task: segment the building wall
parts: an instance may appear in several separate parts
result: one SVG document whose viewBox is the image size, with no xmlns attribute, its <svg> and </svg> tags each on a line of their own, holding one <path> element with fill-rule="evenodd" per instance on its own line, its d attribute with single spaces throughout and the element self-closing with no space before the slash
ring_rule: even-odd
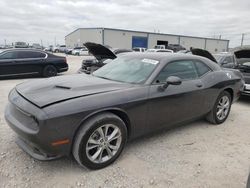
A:
<svg viewBox="0 0 250 188">
<path fill-rule="evenodd" d="M 157 40 L 166 41 L 168 41 L 168 44 L 178 44 L 179 42 L 179 36 L 166 35 L 160 34 L 149 34 L 148 43 L 148 48 L 154 48 L 155 46 L 156 44 L 157 46 Z"/>
<path fill-rule="evenodd" d="M 80 33 L 81 29 L 80 31 L 79 29 L 75 31 L 65 37 L 65 45 L 68 47 L 74 47 L 78 45 L 79 42 L 80 44 Z"/>
<path fill-rule="evenodd" d="M 114 48 L 124 48 L 131 49 L 132 47 L 132 37 L 135 36 L 143 37 L 147 37 L 147 33 L 129 32 L 125 31 L 109 30 L 104 30 L 104 44 L 107 45 L 108 45 Z"/>
<path fill-rule="evenodd" d="M 206 50 L 207 50 L 212 53 L 224 52 L 228 50 L 228 48 L 229 42 L 227 41 L 217 40 L 207 39 L 206 46 Z"/>
<path fill-rule="evenodd" d="M 74 47 L 81 46 L 86 42 L 93 42 L 102 44 L 102 29 L 79 29 L 66 36 L 65 39 L 65 43 L 67 47 Z"/>
<path fill-rule="evenodd" d="M 190 49 L 190 47 L 205 49 L 213 53 L 220 52 L 228 50 L 228 45 L 229 41 L 223 40 L 209 39 L 203 38 L 173 35 L 142 32 L 110 29 L 93 28 L 89 29 L 79 29 L 73 32 L 65 37 L 65 43 L 67 47 L 82 46 L 86 42 L 93 42 L 108 45 L 114 48 L 125 48 L 132 49 L 132 37 L 148 37 L 148 48 L 153 48 L 157 44 L 157 40 L 166 41 L 170 44 L 179 44 L 183 46 L 187 49 Z"/>
<path fill-rule="evenodd" d="M 180 45 L 181 45 L 187 49 L 190 49 L 190 47 L 197 48 L 199 48 L 204 49 L 205 47 L 205 39 L 200 38 L 184 37 L 180 37 Z"/>
</svg>

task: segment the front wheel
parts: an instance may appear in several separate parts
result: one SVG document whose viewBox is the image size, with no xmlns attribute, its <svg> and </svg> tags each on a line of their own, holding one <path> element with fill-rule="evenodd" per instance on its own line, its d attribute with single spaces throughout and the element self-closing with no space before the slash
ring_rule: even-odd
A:
<svg viewBox="0 0 250 188">
<path fill-rule="evenodd" d="M 127 140 L 127 131 L 126 126 L 122 120 L 117 116 L 111 113 L 103 113 L 105 114 L 100 114 L 90 119 L 82 125 L 76 136 L 75 141 L 73 147 L 73 155 L 77 162 L 82 166 L 86 167 L 90 169 L 100 169 L 105 167 L 109 165 L 115 161 L 119 156 L 122 151 Z"/>
<path fill-rule="evenodd" d="M 206 119 L 210 122 L 214 124 L 220 124 L 224 122 L 227 118 L 230 112 L 231 108 L 232 99 L 230 93 L 226 91 L 223 91 L 219 96 L 217 99 L 215 104 L 213 108 L 207 116 Z"/>
</svg>

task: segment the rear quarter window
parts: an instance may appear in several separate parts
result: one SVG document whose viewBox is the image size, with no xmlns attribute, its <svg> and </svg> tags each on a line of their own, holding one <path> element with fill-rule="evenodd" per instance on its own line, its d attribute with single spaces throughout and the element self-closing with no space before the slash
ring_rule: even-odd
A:
<svg viewBox="0 0 250 188">
<path fill-rule="evenodd" d="M 198 76 L 200 77 L 211 71 L 211 68 L 209 67 L 204 63 L 199 61 L 195 61 L 195 65 L 197 70 Z"/>
</svg>

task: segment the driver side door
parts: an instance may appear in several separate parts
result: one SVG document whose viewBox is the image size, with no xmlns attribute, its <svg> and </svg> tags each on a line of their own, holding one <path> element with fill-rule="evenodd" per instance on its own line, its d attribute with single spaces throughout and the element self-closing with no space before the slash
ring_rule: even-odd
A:
<svg viewBox="0 0 250 188">
<path fill-rule="evenodd" d="M 195 62 L 191 60 L 181 60 L 168 63 L 162 70 L 156 78 L 154 82 L 151 86 L 149 91 L 148 120 L 150 129 L 154 130 L 163 127 L 169 127 L 175 124 L 180 123 L 184 121 L 190 120 L 203 114 L 203 110 L 204 100 L 203 85 L 202 81 L 199 79 L 199 75 L 196 69 Z M 182 79 L 182 83 L 179 85 L 170 85 L 164 90 L 159 89 L 159 87 L 166 83 L 166 79 L 170 76 L 176 76 Z"/>
</svg>

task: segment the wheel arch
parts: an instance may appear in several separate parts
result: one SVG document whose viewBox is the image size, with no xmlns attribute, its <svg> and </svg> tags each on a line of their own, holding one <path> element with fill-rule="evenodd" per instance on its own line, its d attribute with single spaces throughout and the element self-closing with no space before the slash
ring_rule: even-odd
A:
<svg viewBox="0 0 250 188">
<path fill-rule="evenodd" d="M 231 98 L 231 101 L 235 100 L 234 99 L 234 92 L 232 88 L 225 88 L 224 91 L 226 91 L 230 94 Z"/>
<path fill-rule="evenodd" d="M 71 147 L 71 150 L 69 151 L 72 151 L 73 145 L 75 141 L 75 136 L 76 138 L 77 133 L 81 127 L 86 121 L 95 116 L 100 114 L 105 113 L 107 112 L 112 113 L 122 119 L 126 126 L 127 130 L 127 138 L 128 140 L 131 134 L 131 125 L 129 117 L 125 111 L 121 109 L 117 108 L 107 108 L 109 109 L 104 109 L 91 113 L 84 118 L 82 120 L 79 124 L 74 133 L 73 136 Z"/>
</svg>

